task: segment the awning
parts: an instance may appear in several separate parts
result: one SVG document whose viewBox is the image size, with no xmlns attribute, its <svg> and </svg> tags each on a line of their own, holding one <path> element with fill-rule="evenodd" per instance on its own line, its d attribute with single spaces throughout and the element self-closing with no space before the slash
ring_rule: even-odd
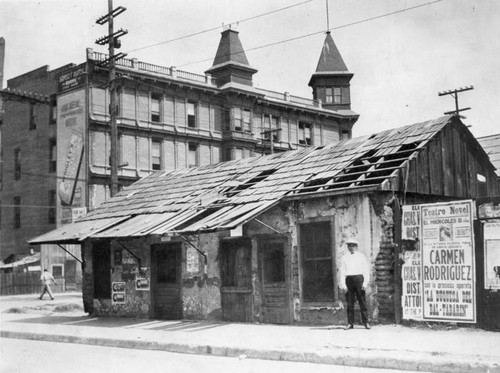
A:
<svg viewBox="0 0 500 373">
<path fill-rule="evenodd" d="M 101 219 L 84 221 L 80 221 L 64 225 L 56 229 L 36 237 L 28 241 L 29 244 L 78 244 L 86 238 L 105 229 L 125 220 L 129 219 L 130 216 L 118 217 Z"/>
</svg>

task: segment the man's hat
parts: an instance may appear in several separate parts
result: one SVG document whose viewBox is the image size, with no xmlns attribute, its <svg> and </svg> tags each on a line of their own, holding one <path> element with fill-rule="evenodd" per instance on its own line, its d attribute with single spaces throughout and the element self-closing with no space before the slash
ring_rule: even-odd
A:
<svg viewBox="0 0 500 373">
<path fill-rule="evenodd" d="M 359 246 L 359 242 L 355 239 L 351 238 L 347 240 L 346 243 L 347 244 L 354 244 L 358 246 Z"/>
</svg>

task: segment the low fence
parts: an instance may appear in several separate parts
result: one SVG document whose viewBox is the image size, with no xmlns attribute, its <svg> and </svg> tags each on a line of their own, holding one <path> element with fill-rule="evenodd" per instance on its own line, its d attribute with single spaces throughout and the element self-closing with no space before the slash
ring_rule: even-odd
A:
<svg viewBox="0 0 500 373">
<path fill-rule="evenodd" d="M 9 295 L 32 294 L 37 294 L 41 293 L 42 287 L 40 280 L 40 272 L 30 272 L 24 273 L 0 273 L 0 295 Z M 55 278 L 57 285 L 52 285 L 51 288 L 54 293 L 59 292 L 63 292 L 65 288 L 65 278 Z"/>
</svg>

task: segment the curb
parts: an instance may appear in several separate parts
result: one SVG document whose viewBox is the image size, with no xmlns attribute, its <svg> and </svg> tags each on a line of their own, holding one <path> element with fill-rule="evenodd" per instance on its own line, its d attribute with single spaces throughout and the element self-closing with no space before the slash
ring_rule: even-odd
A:
<svg viewBox="0 0 500 373">
<path fill-rule="evenodd" d="M 269 350 L 250 348 L 229 347 L 176 343 L 160 342 L 140 340 L 131 340 L 95 337 L 74 336 L 58 334 L 22 332 L 16 331 L 2 331 L 0 333 L 1 338 L 25 339 L 29 340 L 93 345 L 110 347 L 165 351 L 177 353 L 207 355 L 226 357 L 243 357 L 253 359 L 316 363 L 320 364 L 362 367 L 435 372 L 458 373 L 464 372 L 479 373 L 488 372 L 493 373 L 500 372 L 500 363 L 493 361 L 486 361 L 477 356 L 473 357 L 409 352 L 403 356 L 394 356 L 395 351 L 383 350 L 373 350 L 332 347 L 327 351 L 309 352 L 290 350 Z"/>
</svg>

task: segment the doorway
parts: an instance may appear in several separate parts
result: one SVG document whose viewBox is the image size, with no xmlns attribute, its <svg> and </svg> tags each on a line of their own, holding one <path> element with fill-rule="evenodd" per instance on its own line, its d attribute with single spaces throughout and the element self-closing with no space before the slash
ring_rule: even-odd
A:
<svg viewBox="0 0 500 373">
<path fill-rule="evenodd" d="M 221 289 L 222 317 L 224 321 L 247 322 L 251 322 L 253 318 L 252 311 L 253 302 L 252 297 L 251 259 L 252 247 L 252 243 L 250 238 L 245 237 L 228 239 L 221 242 L 219 254 L 219 260 L 221 272 Z"/>
<path fill-rule="evenodd" d="M 153 318 L 160 319 L 173 320 L 182 318 L 181 278 L 182 242 L 174 243 L 152 245 L 152 285 L 154 289 L 153 294 Z"/>
<path fill-rule="evenodd" d="M 262 305 L 262 320 L 264 323 L 285 324 L 289 324 L 291 320 L 291 311 L 289 305 L 289 287 L 287 283 L 287 275 L 286 256 L 285 252 L 286 242 L 283 240 L 272 239 L 259 241 L 259 271 L 261 287 Z"/>
</svg>

